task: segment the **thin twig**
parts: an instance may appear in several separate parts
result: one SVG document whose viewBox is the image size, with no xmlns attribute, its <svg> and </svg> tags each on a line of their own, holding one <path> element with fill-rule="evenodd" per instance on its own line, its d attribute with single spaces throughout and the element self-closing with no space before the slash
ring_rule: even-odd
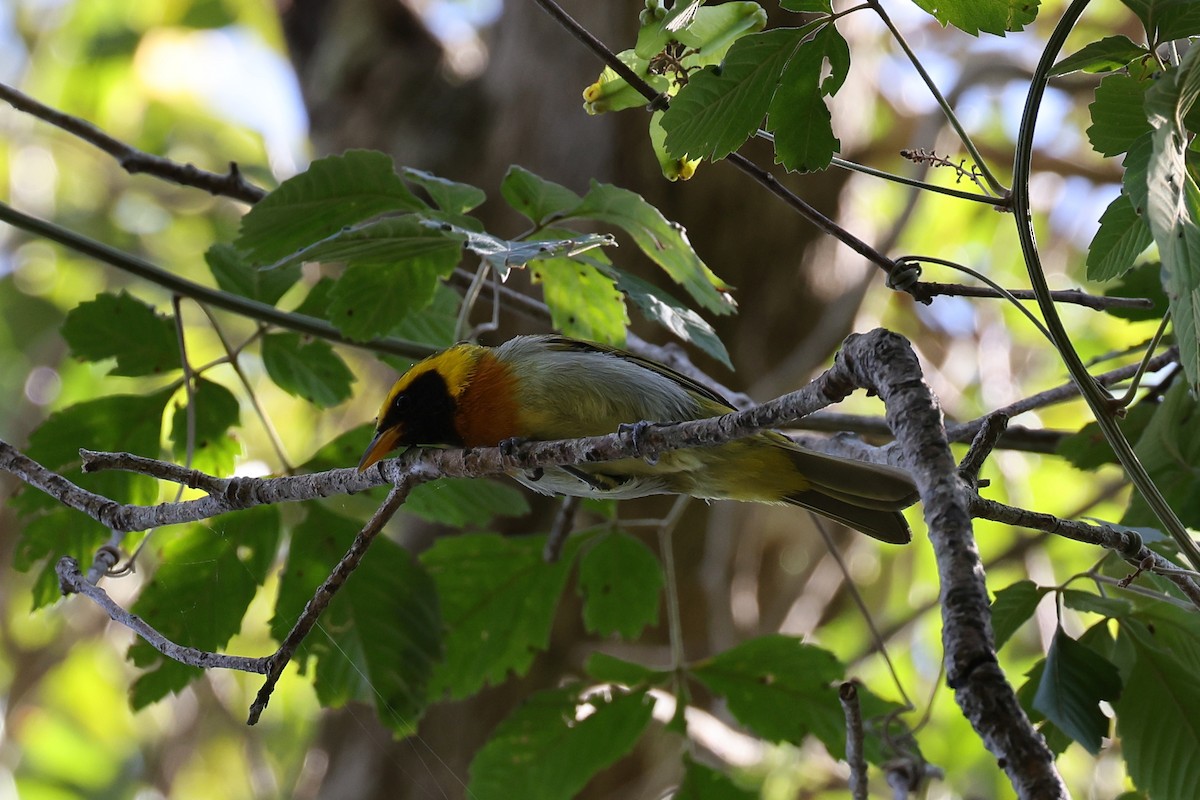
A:
<svg viewBox="0 0 1200 800">
<path fill-rule="evenodd" d="M 864 732 L 862 714 L 858 697 L 857 684 L 853 681 L 846 681 L 839 686 L 838 695 L 843 711 L 846 725 L 846 760 L 850 768 L 849 786 L 853 800 L 868 800 L 867 768 L 864 753 Z"/>
<path fill-rule="evenodd" d="M 556 563 L 560 558 L 562 549 L 571 531 L 577 511 L 582 502 L 582 498 L 575 496 L 567 496 L 562 499 L 561 504 L 550 529 L 543 551 L 543 560 L 547 563 Z"/>
<path fill-rule="evenodd" d="M 15 108 L 49 123 L 93 145 L 112 156 L 124 170 L 131 174 L 142 173 L 183 185 L 202 189 L 214 195 L 226 196 L 252 205 L 267 195 L 266 190 L 250 183 L 242 176 L 236 164 L 231 162 L 229 172 L 223 175 L 200 169 L 191 164 L 183 164 L 144 152 L 110 136 L 91 123 L 47 106 L 11 87 L 0 83 L 0 97 Z"/>
<path fill-rule="evenodd" d="M 164 288 L 202 303 L 287 329 L 316 336 L 329 341 L 377 352 L 390 353 L 410 358 L 422 358 L 435 352 L 431 347 L 393 338 L 356 341 L 347 337 L 337 328 L 325 321 L 305 315 L 281 311 L 274 306 L 198 284 L 135 256 L 57 225 L 23 213 L 0 202 L 0 221 L 62 245 Z"/>
<path fill-rule="evenodd" d="M 993 413 L 986 417 L 978 433 L 973 440 L 970 447 L 958 466 L 959 474 L 974 487 L 979 487 L 979 473 L 985 461 L 995 447 L 1007 427 L 1008 417 L 1002 413 Z"/>
<path fill-rule="evenodd" d="M 348 550 L 307 603 L 303 611 L 275 654 L 268 659 L 268 668 L 262 671 L 267 677 L 250 708 L 247 724 L 252 725 L 256 724 L 267 705 L 283 670 L 293 657 L 297 649 L 348 577 L 353 573 L 373 540 L 405 501 L 413 485 L 412 480 L 404 480 L 395 486 L 355 538 Z"/>
<path fill-rule="evenodd" d="M 1077 305 L 1097 310 L 1120 309 L 1149 309 L 1153 307 L 1153 302 L 1147 298 L 1091 295 L 1077 289 L 1075 290 L 1054 290 L 1049 293 L 1055 302 Z M 957 296 L 979 298 L 1001 298 L 1000 294 L 991 288 L 947 283 L 921 281 L 915 285 L 911 293 L 920 302 L 925 302 L 937 296 Z M 1018 300 L 1036 300 L 1036 296 L 1032 290 L 1022 289 L 1006 289 L 1008 293 Z"/>
<path fill-rule="evenodd" d="M 80 594 L 87 597 L 103 609 L 111 619 L 132 630 L 163 655 L 181 663 L 206 669 L 213 668 L 228 669 L 263 674 L 267 672 L 269 659 L 227 655 L 203 651 L 177 644 L 169 640 L 139 617 L 131 614 L 120 606 L 101 588 L 88 582 L 80 571 L 79 563 L 71 557 L 62 557 L 55 567 L 63 595 Z"/>
<path fill-rule="evenodd" d="M 1131 531 L 1056 517 L 1049 514 L 1019 508 L 976 496 L 971 499 L 971 512 L 975 517 L 1046 532 L 1081 542 L 1106 548 L 1116 552 L 1129 563 L 1138 568 L 1149 559 L 1149 569 L 1173 582 L 1193 604 L 1200 610 L 1200 585 L 1191 577 L 1193 573 L 1150 550 L 1143 543 L 1140 536 Z"/>
</svg>

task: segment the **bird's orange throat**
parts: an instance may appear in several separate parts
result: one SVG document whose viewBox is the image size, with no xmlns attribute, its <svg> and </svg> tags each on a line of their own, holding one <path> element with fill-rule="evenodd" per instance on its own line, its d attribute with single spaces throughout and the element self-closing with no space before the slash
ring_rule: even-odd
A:
<svg viewBox="0 0 1200 800">
<path fill-rule="evenodd" d="M 495 446 L 505 440 L 524 435 L 519 422 L 519 409 L 516 388 L 516 378 L 508 365 L 498 360 L 490 353 L 486 353 L 479 359 L 469 382 L 456 399 L 455 427 L 465 447 Z"/>
</svg>

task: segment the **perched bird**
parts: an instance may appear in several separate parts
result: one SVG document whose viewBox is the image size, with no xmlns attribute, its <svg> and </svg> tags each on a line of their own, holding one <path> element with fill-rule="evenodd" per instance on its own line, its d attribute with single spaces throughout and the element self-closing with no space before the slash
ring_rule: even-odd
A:
<svg viewBox="0 0 1200 800">
<path fill-rule="evenodd" d="M 558 440 L 613 433 L 621 424 L 694 420 L 726 414 L 734 410 L 722 397 L 695 381 L 653 361 L 617 349 L 560 336 L 519 336 L 495 348 L 461 343 L 416 364 L 392 386 L 377 416 L 375 436 L 358 463 L 361 472 L 400 446 L 496 446 L 509 440 Z M 912 537 L 900 510 L 916 501 L 916 489 L 906 473 L 895 468 L 826 455 L 801 447 L 778 432 L 763 432 L 722 445 L 664 452 L 654 463 L 638 458 L 514 472 L 513 478 L 540 493 L 620 499 L 667 493 L 707 498 L 793 504 L 820 513 L 888 543 L 907 543 Z"/>
</svg>

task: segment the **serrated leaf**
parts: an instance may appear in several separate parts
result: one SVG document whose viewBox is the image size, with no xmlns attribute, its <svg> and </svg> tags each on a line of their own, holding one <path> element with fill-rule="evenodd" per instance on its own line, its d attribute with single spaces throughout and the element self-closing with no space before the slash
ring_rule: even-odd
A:
<svg viewBox="0 0 1200 800">
<path fill-rule="evenodd" d="M 351 339 L 364 340 L 390 333 L 410 314 L 425 308 L 433 301 L 440 280 L 452 273 L 460 258 L 460 248 L 455 242 L 451 246 L 429 251 L 401 262 L 384 265 L 357 265 L 347 268 L 335 285 L 330 295 L 329 320 Z"/>
<path fill-rule="evenodd" d="M 261 352 L 264 366 L 272 381 L 290 395 L 300 397 L 322 408 L 332 407 L 348 399 L 352 395 L 351 385 L 356 379 L 343 360 L 327 342 L 293 333 L 268 333 L 262 337 Z"/>
<path fill-rule="evenodd" d="M 1152 132 L 1148 131 L 1132 141 L 1122 162 L 1124 173 L 1122 180 L 1122 191 L 1129 199 L 1134 208 L 1140 215 L 1144 215 L 1148 202 L 1148 190 L 1147 181 L 1150 162 L 1154 146 Z"/>
<path fill-rule="evenodd" d="M 569 336 L 623 346 L 629 321 L 623 296 L 616 288 L 612 279 L 590 264 L 582 261 L 562 258 L 539 261 L 531 276 L 533 282 L 542 284 L 544 300 L 550 311 L 554 328 Z"/>
<path fill-rule="evenodd" d="M 1182 366 L 1193 391 L 1200 388 L 1200 227 L 1200 187 L 1187 167 L 1187 150 L 1190 136 L 1183 122 L 1200 98 L 1200 50 L 1191 48 L 1177 69 L 1162 76 L 1146 94 L 1146 112 L 1153 130 L 1153 145 L 1147 178 L 1148 197 L 1146 217 L 1159 251 Z"/>
<path fill-rule="evenodd" d="M 1168 300 L 1162 287 L 1161 266 L 1157 261 L 1139 265 L 1123 274 L 1116 282 L 1108 287 L 1105 292 L 1105 297 L 1136 297 L 1149 299 L 1154 304 L 1149 308 L 1144 309 L 1128 308 L 1111 308 L 1106 311 L 1112 316 L 1133 321 L 1142 321 L 1161 318 L 1168 310 Z"/>
<path fill-rule="evenodd" d="M 588 631 L 605 635 L 616 633 L 627 639 L 634 639 L 644 627 L 657 624 L 660 597 L 664 582 L 662 568 L 656 556 L 638 539 L 622 531 L 610 531 L 597 536 L 581 556 L 579 571 L 579 591 L 584 601 L 583 620 Z"/>
<path fill-rule="evenodd" d="M 93 561 L 96 551 L 110 539 L 112 533 L 109 529 L 69 508 L 58 506 L 33 517 L 25 516 L 13 555 L 13 567 L 25 573 L 44 561 L 42 568 L 36 575 L 31 590 L 32 600 L 30 611 L 55 603 L 63 597 L 55 567 L 62 556 L 70 556 L 76 559 L 85 572 Z"/>
<path fill-rule="evenodd" d="M 1195 709 L 1200 707 L 1200 689 L 1195 682 L 1195 673 L 1186 668 L 1172 653 L 1158 646 L 1153 636 L 1137 623 L 1122 623 L 1120 638 L 1133 648 L 1135 659 L 1121 698 L 1114 706 L 1117 716 L 1117 727 L 1128 772 L 1135 786 L 1153 798 L 1190 797 L 1200 782 L 1200 761 L 1194 757 L 1200 750 L 1200 731 L 1195 718 Z"/>
<path fill-rule="evenodd" d="M 597 681 L 621 684 L 628 686 L 658 683 L 670 678 L 672 674 L 668 671 L 656 670 L 600 652 L 595 652 L 588 656 L 584 669 L 587 675 Z"/>
<path fill-rule="evenodd" d="M 1127 600 L 1114 597 L 1104 597 L 1091 592 L 1065 589 L 1061 594 L 1064 605 L 1069 608 L 1078 611 L 1097 614 L 1110 618 L 1120 618 L 1131 614 L 1134 606 Z"/>
<path fill-rule="evenodd" d="M 843 677 L 843 667 L 831 653 L 793 638 L 777 634 L 753 639 L 719 654 L 693 669 L 693 676 L 712 691 L 725 697 L 730 711 L 740 722 L 765 739 L 799 744 L 810 734 L 817 736 L 835 757 L 842 757 L 845 749 L 845 726 L 843 713 L 832 682 Z"/>
<path fill-rule="evenodd" d="M 1200 527 L 1200 431 L 1197 403 L 1190 395 L 1186 384 L 1178 381 L 1168 389 L 1135 445 L 1135 452 L 1152 479 L 1185 525 L 1192 528 Z M 1130 504 L 1121 521 L 1125 525 L 1154 527 L 1159 524 L 1157 518 L 1136 491 L 1131 497 Z"/>
<path fill-rule="evenodd" d="M 194 444 L 192 452 L 191 468 L 217 476 L 232 474 L 236 457 L 241 453 L 241 445 L 229 433 L 229 429 L 237 425 L 239 420 L 239 405 L 237 399 L 225 386 L 198 377 L 194 393 Z M 187 403 L 177 403 L 172 419 L 171 437 L 174 457 L 181 464 L 185 463 L 187 452 Z"/>
<path fill-rule="evenodd" d="M 501 184 L 501 194 L 510 206 L 536 224 L 541 225 L 553 217 L 563 214 L 577 206 L 583 201 L 580 196 L 565 187 L 541 177 L 517 165 L 512 165 L 508 170 Z"/>
<path fill-rule="evenodd" d="M 1087 275 L 1090 280 L 1103 281 L 1118 277 L 1133 267 L 1136 258 L 1153 243 L 1153 237 L 1145 218 L 1137 213 L 1126 194 L 1121 194 L 1111 202 L 1101 216 L 1098 229 L 1089 245 L 1086 261 Z"/>
<path fill-rule="evenodd" d="M 1152 55 L 1145 47 L 1136 44 L 1122 34 L 1105 38 L 1088 44 L 1079 51 L 1059 61 L 1050 71 L 1050 76 L 1061 76 L 1077 71 L 1089 73 L 1112 72 L 1123 68 L 1134 61 Z"/>
<path fill-rule="evenodd" d="M 1134 12 L 1142 22 L 1151 41 L 1158 43 L 1184 38 L 1200 34 L 1200 7 L 1189 0 L 1122 0 L 1125 6 Z"/>
<path fill-rule="evenodd" d="M 650 720 L 653 704 L 643 693 L 619 694 L 607 700 L 597 695 L 581 701 L 575 688 L 547 690 L 534 694 L 495 729 L 490 740 L 477 754 L 471 764 L 468 796 L 480 800 L 510 800 L 518 794 L 523 800 L 571 800 L 595 774 L 631 750 Z"/>
<path fill-rule="evenodd" d="M 406 551 L 385 537 L 377 537 L 353 574 L 347 580 L 320 618 L 320 631 L 308 636 L 298 651 L 305 664 L 315 660 L 314 686 L 319 700 L 324 707 L 340 707 L 352 699 L 374 705 L 381 720 L 399 734 L 410 734 L 427 703 L 430 676 L 442 653 L 441 626 L 436 593 L 430 577 Z M 281 577 L 276 612 L 270 623 L 272 635 L 279 641 L 287 634 L 315 590 L 346 551 L 362 525 L 312 502 L 306 504 L 307 516 L 293 531 L 287 562 Z"/>
<path fill-rule="evenodd" d="M 291 254 L 270 267 L 268 271 L 283 267 L 309 262 L 338 262 L 353 266 L 393 266 L 398 263 L 450 257 L 451 252 L 457 259 L 463 238 L 440 223 L 432 224 L 413 215 L 369 221 L 361 225 L 344 228 L 308 247 Z"/>
<path fill-rule="evenodd" d="M 280 537 L 280 514 L 275 506 L 261 506 L 215 518 L 209 522 L 156 532 L 151 544 L 159 553 L 160 565 L 130 610 L 175 643 L 210 651 L 221 651 L 240 628 L 243 617 L 272 564 Z M 137 710 L 183 688 L 204 671 L 169 659 L 139 638 L 128 650 L 129 661 L 146 670 L 131 687 L 131 705 Z"/>
<path fill-rule="evenodd" d="M 1039 586 L 1032 581 L 1021 580 L 997 592 L 991 606 L 992 625 L 995 641 L 995 647 L 998 651 L 1007 641 L 1034 613 L 1038 604 L 1050 589 Z"/>
<path fill-rule="evenodd" d="M 168 389 L 149 395 L 113 395 L 75 404 L 52 414 L 30 436 L 26 454 L 44 466 L 61 474 L 69 474 L 80 464 L 79 449 L 128 452 L 155 458 L 160 456 L 162 419 L 166 405 L 175 390 Z M 72 481 L 89 490 L 121 503 L 148 504 L 157 498 L 158 491 L 156 481 L 148 476 L 114 470 L 106 470 L 101 472 L 71 475 Z M 57 501 L 28 487 L 10 502 L 22 513 L 61 508 Z"/>
<path fill-rule="evenodd" d="M 1143 102 L 1149 82 L 1124 74 L 1113 74 L 1105 77 L 1095 90 L 1095 100 L 1089 106 L 1092 122 L 1086 132 L 1094 150 L 1106 156 L 1114 156 L 1126 152 L 1137 139 L 1152 130 L 1143 110 Z"/>
<path fill-rule="evenodd" d="M 466 697 L 486 685 L 502 683 L 511 672 L 521 676 L 527 671 L 535 654 L 548 646 L 551 625 L 579 543 L 579 537 L 570 538 L 558 563 L 546 564 L 541 556 L 546 536 L 501 537 L 495 534 L 476 534 L 441 538 L 419 558 L 434 580 L 447 629 L 444 663 L 435 671 L 430 688 L 432 696 Z"/>
<path fill-rule="evenodd" d="M 594 220 L 619 227 L 628 233 L 642 252 L 658 265 L 677 283 L 683 286 L 693 298 L 706 308 L 718 314 L 732 313 L 736 307 L 728 285 L 712 272 L 694 251 L 683 226 L 667 220 L 657 209 L 635 193 L 612 185 L 593 181 L 583 203 L 566 216 Z"/>
<path fill-rule="evenodd" d="M 614 269 L 617 279 L 617 288 L 632 300 L 646 318 L 657 323 L 682 340 L 694 344 L 728 368 L 733 369 L 728 352 L 713 328 L 698 314 L 655 286 L 633 275 Z"/>
<path fill-rule="evenodd" d="M 448 347 L 455 343 L 456 326 L 462 298 L 458 292 L 444 282 L 439 282 L 435 288 L 433 299 L 425 308 L 408 313 L 391 328 L 391 335 L 410 342 L 428 346 L 431 353 Z M 401 372 L 412 365 L 413 361 L 401 359 L 396 356 L 387 355 L 379 357 Z"/>
<path fill-rule="evenodd" d="M 498 516 L 523 516 L 530 511 L 525 494 L 512 485 L 489 479 L 444 477 L 414 487 L 405 503 L 403 510 L 421 517 L 426 520 L 459 528 L 485 525 Z"/>
<path fill-rule="evenodd" d="M 757 800 L 760 796 L 759 792 L 740 788 L 729 776 L 694 761 L 690 758 L 685 758 L 685 771 L 681 785 L 673 796 L 673 800 Z"/>
<path fill-rule="evenodd" d="M 268 270 L 248 264 L 233 245 L 228 243 L 215 243 L 205 252 L 205 260 L 218 285 L 222 290 L 268 304 L 273 306 L 301 277 L 301 268 L 299 264 Z"/>
<path fill-rule="evenodd" d="M 1055 756 L 1061 755 L 1070 746 L 1072 739 L 1064 733 L 1033 706 L 1033 701 L 1045 671 L 1045 658 L 1037 662 L 1026 674 L 1027 681 L 1017 690 L 1017 699 L 1032 723 L 1036 725 L 1039 732 L 1045 739 L 1048 747 Z"/>
<path fill-rule="evenodd" d="M 1082 470 L 1094 470 L 1106 464 L 1118 462 L 1115 454 L 1098 426 L 1094 421 L 1087 424 L 1077 432 L 1063 438 L 1056 447 L 1057 454 L 1065 459 L 1075 467 Z M 1137 441 L 1144 431 L 1158 408 L 1157 404 L 1142 402 L 1129 407 L 1126 416 L 1117 422 L 1130 441 Z"/>
<path fill-rule="evenodd" d="M 454 214 L 465 214 L 482 204 L 487 199 L 484 191 L 471 185 L 443 178 L 426 171 L 404 166 L 402 170 L 404 178 L 422 187 L 442 211 Z"/>
<path fill-rule="evenodd" d="M 156 313 L 152 307 L 123 291 L 119 294 L 101 293 L 93 300 L 82 303 L 69 312 L 63 324 L 62 333 L 75 357 L 88 361 L 99 361 L 115 357 L 116 363 L 110 374 L 121 376 L 138 376 L 160 374 L 180 367 L 178 338 L 171 318 Z"/>
<path fill-rule="evenodd" d="M 1039 0 L 915 0 L 917 5 L 931 14 L 944 26 L 950 24 L 971 35 L 978 35 L 980 31 L 1002 36 L 1007 32 L 1021 31 L 1036 18 Z"/>
<path fill-rule="evenodd" d="M 809 172 L 827 168 L 841 143 L 833 134 L 830 114 L 823 98 L 835 93 L 845 79 L 849 68 L 849 48 L 833 25 L 827 25 L 799 46 L 783 73 L 779 87 L 770 103 L 767 127 L 775 136 L 776 161 L 790 170 Z M 832 67 L 829 76 L 822 80 L 826 62 Z"/>
<path fill-rule="evenodd" d="M 1094 755 L 1099 753 L 1103 737 L 1109 733 L 1109 721 L 1099 707 L 1100 701 L 1113 701 L 1120 695 L 1122 687 L 1120 676 L 1115 666 L 1098 653 L 1074 640 L 1059 627 L 1056 633 L 1046 658 L 1043 674 L 1032 704 L 1066 734 Z"/>
<path fill-rule="evenodd" d="M 663 117 L 662 124 L 667 133 L 666 150 L 672 158 L 703 158 L 714 161 L 724 158 L 743 144 L 762 123 L 784 68 L 811 26 L 803 28 L 780 28 L 743 37 L 732 45 L 721 65 L 704 69 L 690 76 L 687 85 L 681 88 Z"/>
<path fill-rule="evenodd" d="M 287 180 L 255 205 L 242 220 L 240 234 L 234 245 L 253 263 L 260 264 L 276 262 L 293 252 L 328 237 L 343 228 L 388 211 L 417 211 L 427 208 L 407 187 L 395 171 L 392 159 L 384 153 L 365 150 L 350 150 L 339 156 L 331 156 L 313 161 L 307 170 Z"/>
<path fill-rule="evenodd" d="M 617 241 L 609 234 L 580 234 L 569 238 L 553 239 L 508 240 L 485 233 L 471 231 L 441 220 L 425 220 L 424 225 L 461 236 L 464 246 L 494 269 L 502 282 L 506 280 L 511 269 L 524 267 L 527 263 L 563 256 L 572 257 L 598 247 L 615 246 Z"/>
</svg>

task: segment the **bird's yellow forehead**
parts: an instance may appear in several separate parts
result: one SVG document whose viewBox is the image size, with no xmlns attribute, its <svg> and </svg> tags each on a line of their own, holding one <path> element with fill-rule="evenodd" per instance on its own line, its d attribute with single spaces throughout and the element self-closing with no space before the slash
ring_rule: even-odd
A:
<svg viewBox="0 0 1200 800">
<path fill-rule="evenodd" d="M 396 397 L 408 389 L 417 378 L 431 371 L 437 371 L 445 383 L 448 392 L 452 398 L 457 398 L 469 382 L 471 376 L 479 359 L 487 349 L 476 345 L 459 344 L 417 363 L 398 379 L 386 396 L 376 420 L 382 421 Z"/>
</svg>

